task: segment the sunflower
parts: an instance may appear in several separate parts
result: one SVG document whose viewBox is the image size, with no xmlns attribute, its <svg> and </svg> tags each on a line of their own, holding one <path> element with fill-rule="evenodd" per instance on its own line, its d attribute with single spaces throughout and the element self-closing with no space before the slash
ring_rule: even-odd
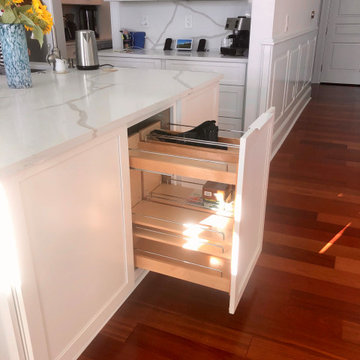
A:
<svg viewBox="0 0 360 360">
<path fill-rule="evenodd" d="M 29 16 L 34 23 L 34 24 L 39 26 L 40 27 L 44 34 L 50 33 L 53 23 L 53 19 L 50 13 L 47 9 L 48 8 L 39 1 L 41 0 L 33 0 L 32 2 L 32 6 L 27 12 Z M 25 25 L 26 29 L 31 31 L 34 30 L 30 27 Z M 24 1 L 22 0 L 16 0 L 19 1 Z"/>
<path fill-rule="evenodd" d="M 47 8 L 42 2 L 41 0 L 0 0 L 0 8 L 1 14 L 0 19 L 0 23 L 9 24 L 23 24 L 28 31 L 32 31 L 33 38 L 36 39 L 41 47 L 43 43 L 44 34 L 50 33 L 53 23 L 53 18 Z"/>
</svg>

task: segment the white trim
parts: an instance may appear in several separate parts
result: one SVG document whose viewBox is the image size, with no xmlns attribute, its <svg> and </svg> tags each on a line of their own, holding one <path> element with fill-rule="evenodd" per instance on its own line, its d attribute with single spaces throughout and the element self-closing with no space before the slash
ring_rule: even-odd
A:
<svg viewBox="0 0 360 360">
<path fill-rule="evenodd" d="M 271 160 L 275 156 L 277 152 L 280 148 L 290 132 L 300 116 L 305 108 L 311 100 L 311 88 L 310 85 L 301 97 L 295 106 L 291 111 L 283 122 L 280 128 L 276 132 L 273 137 L 273 147 L 271 156 Z M 286 132 L 284 136 L 280 139 L 278 143 L 275 142 L 279 138 L 282 129 L 288 125 L 290 121 L 291 123 Z"/>
<path fill-rule="evenodd" d="M 318 35 L 316 48 L 315 53 L 315 59 L 313 71 L 312 82 L 315 83 L 320 83 L 321 79 L 321 67 L 323 62 L 323 58 L 325 50 L 326 34 L 326 30 L 328 22 L 330 12 L 331 0 L 322 0 L 322 4 Z"/>
<path fill-rule="evenodd" d="M 314 32 L 318 32 L 319 28 L 317 27 L 315 28 L 310 28 L 300 32 L 295 33 L 291 35 L 282 36 L 278 36 L 270 39 L 264 40 L 262 43 L 262 45 L 277 45 L 288 41 L 308 34 Z"/>
</svg>

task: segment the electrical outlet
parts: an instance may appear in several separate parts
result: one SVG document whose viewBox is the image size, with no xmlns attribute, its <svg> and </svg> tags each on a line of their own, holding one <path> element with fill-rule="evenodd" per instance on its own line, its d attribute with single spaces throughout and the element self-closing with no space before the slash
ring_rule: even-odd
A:
<svg viewBox="0 0 360 360">
<path fill-rule="evenodd" d="M 314 9 L 311 13 L 311 19 L 314 19 L 315 17 L 315 13 Z"/>
<path fill-rule="evenodd" d="M 149 17 L 148 15 L 144 15 L 143 17 L 142 15 L 141 25 L 144 27 L 148 27 L 150 26 L 149 21 Z"/>
<path fill-rule="evenodd" d="M 192 15 L 186 15 L 185 18 L 185 28 L 192 28 Z"/>
</svg>

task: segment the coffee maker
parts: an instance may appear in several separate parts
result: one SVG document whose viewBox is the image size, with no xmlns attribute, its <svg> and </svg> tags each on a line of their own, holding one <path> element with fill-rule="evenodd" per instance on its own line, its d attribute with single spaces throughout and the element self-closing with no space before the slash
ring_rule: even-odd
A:
<svg viewBox="0 0 360 360">
<path fill-rule="evenodd" d="M 240 56 L 247 56 L 248 54 L 250 35 L 250 29 L 251 19 L 244 16 L 240 16 L 236 18 L 228 18 L 225 26 L 225 30 L 230 30 L 234 31 L 224 39 L 226 43 L 221 48 L 221 54 L 225 55 Z"/>
</svg>

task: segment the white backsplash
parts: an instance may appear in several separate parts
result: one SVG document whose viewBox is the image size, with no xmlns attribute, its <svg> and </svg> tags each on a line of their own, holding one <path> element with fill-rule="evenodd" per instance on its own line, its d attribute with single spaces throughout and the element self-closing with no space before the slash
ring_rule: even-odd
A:
<svg viewBox="0 0 360 360">
<path fill-rule="evenodd" d="M 120 18 L 121 28 L 131 31 L 146 31 L 145 49 L 162 49 L 166 38 L 188 38 L 190 37 L 194 39 L 194 49 L 196 49 L 198 44 L 198 39 L 205 38 L 207 41 L 206 49 L 217 50 L 221 45 L 221 41 L 229 32 L 224 29 L 227 17 L 234 17 L 247 15 L 251 15 L 251 4 L 246 0 L 238 1 L 194 1 L 126 2 L 121 2 Z M 191 16 L 192 28 L 185 28 L 185 18 Z"/>
</svg>

